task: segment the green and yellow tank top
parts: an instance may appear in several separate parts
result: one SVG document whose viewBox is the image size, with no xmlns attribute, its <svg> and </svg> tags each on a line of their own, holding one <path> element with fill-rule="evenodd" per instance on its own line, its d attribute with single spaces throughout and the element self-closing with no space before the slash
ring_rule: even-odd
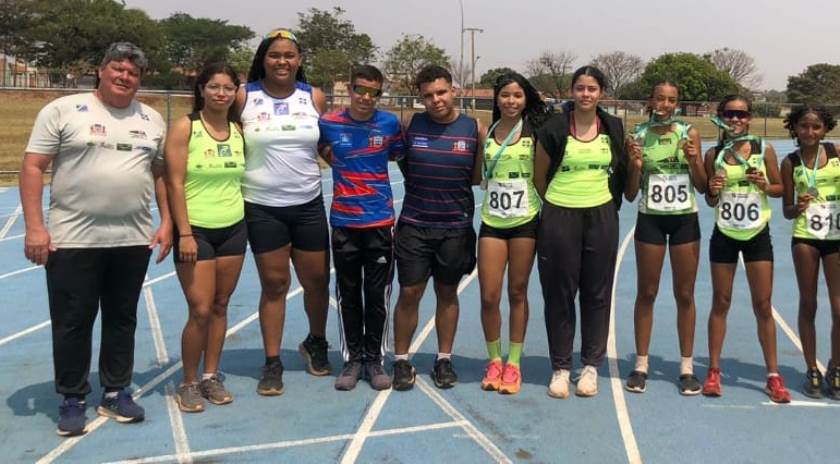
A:
<svg viewBox="0 0 840 464">
<path fill-rule="evenodd" d="M 689 165 L 682 148 L 690 126 L 683 124 L 674 124 L 675 130 L 666 133 L 661 135 L 651 130 L 646 131 L 643 142 L 643 163 L 641 183 L 641 196 L 639 204 L 639 211 L 644 214 L 659 215 L 678 215 L 694 213 L 698 211 Z"/>
<path fill-rule="evenodd" d="M 501 146 L 490 133 L 485 141 L 484 156 L 485 165 L 493 167 L 487 179 L 487 189 L 482 203 L 481 216 L 483 223 L 495 228 L 508 229 L 525 224 L 532 220 L 540 211 L 540 201 L 533 182 L 535 143 L 531 136 L 521 136 L 517 142 L 507 146 L 497 159 L 496 156 Z"/>
<path fill-rule="evenodd" d="M 554 176 L 548 186 L 545 197 L 548 202 L 558 206 L 572 208 L 586 208 L 600 206 L 612 200 L 612 195 L 609 189 L 609 177 L 610 163 L 612 158 L 610 140 L 608 134 L 600 134 L 594 139 L 587 142 L 580 141 L 569 135 L 562 161 Z"/>
<path fill-rule="evenodd" d="M 234 224 L 244 219 L 244 202 L 241 190 L 241 179 L 245 169 L 244 144 L 241 132 L 233 122 L 230 123 L 228 139 L 224 140 L 215 140 L 206 129 L 198 113 L 189 116 L 192 122 L 188 150 L 188 156 L 185 183 L 185 192 L 189 224 L 207 228 L 223 228 Z"/>
<path fill-rule="evenodd" d="M 826 151 L 827 159 L 826 164 L 817 168 L 815 176 L 813 167 L 806 167 L 801 159 L 799 149 L 788 156 L 793 166 L 793 180 L 797 196 L 806 194 L 809 189 L 813 187 L 817 189 L 818 194 L 817 198 L 811 201 L 808 208 L 793 221 L 793 236 L 799 238 L 822 240 L 840 240 L 840 189 L 837 184 L 840 180 L 840 161 L 834 145 L 830 143 L 822 144 L 822 149 Z"/>
<path fill-rule="evenodd" d="M 736 240 L 746 241 L 752 238 L 762 231 L 768 223 L 771 217 L 771 211 L 767 199 L 767 195 L 746 179 L 746 170 L 752 168 L 762 172 L 766 177 L 766 168 L 764 160 L 765 148 L 765 141 L 761 139 L 751 142 L 752 154 L 746 159 L 747 165 L 738 164 L 734 165 L 726 162 L 715 162 L 715 170 L 725 169 L 726 173 L 726 184 L 720 193 L 719 201 L 715 210 L 717 227 L 725 235 Z"/>
</svg>

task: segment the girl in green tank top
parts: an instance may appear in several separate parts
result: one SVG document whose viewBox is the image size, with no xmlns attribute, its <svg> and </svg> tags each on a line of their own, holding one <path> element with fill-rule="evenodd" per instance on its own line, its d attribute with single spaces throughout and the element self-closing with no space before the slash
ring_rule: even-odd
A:
<svg viewBox="0 0 840 464">
<path fill-rule="evenodd" d="M 738 263 L 737 255 L 742 258 L 746 269 L 762 349 L 768 375 L 765 391 L 773 402 L 790 403 L 790 395 L 778 370 L 775 322 L 773 318 L 771 301 L 773 278 L 772 248 L 768 228 L 770 213 L 766 198 L 782 196 L 782 188 L 777 159 L 774 148 L 759 138 L 750 136 L 751 104 L 746 97 L 731 94 L 720 102 L 714 122 L 723 128 L 724 135 L 718 146 L 707 151 L 705 163 L 709 184 L 706 196 L 707 203 L 716 208 L 716 224 L 711 241 L 711 268 L 713 287 L 713 299 L 709 319 L 709 371 L 703 387 L 703 394 L 709 396 L 721 396 L 720 358 L 726 329 L 726 318 L 730 305 L 734 278 Z"/>
<path fill-rule="evenodd" d="M 534 131 L 541 124 L 548 112 L 538 93 L 526 79 L 517 73 L 509 73 L 499 77 L 494 87 L 493 124 L 485 141 L 482 188 L 485 192 L 481 212 L 482 221 L 478 249 L 478 272 L 481 291 L 481 317 L 489 359 L 481 386 L 485 390 L 511 394 L 517 393 L 521 385 L 520 361 L 528 319 L 527 289 L 535 254 L 536 233 L 540 202 L 533 181 L 535 142 Z M 506 266 L 508 270 L 508 291 L 510 311 L 509 352 L 507 360 L 503 363 L 502 356 L 500 299 Z"/>
<path fill-rule="evenodd" d="M 240 83 L 236 72 L 225 63 L 208 64 L 196 78 L 193 114 L 176 120 L 170 128 L 166 143 L 165 155 L 168 198 L 177 233 L 175 240 L 175 267 L 190 311 L 182 336 L 183 380 L 176 394 L 176 400 L 181 410 L 187 412 L 204 411 L 204 399 L 215 404 L 229 404 L 234 398 L 225 388 L 218 374 L 227 321 L 227 303 L 236 285 L 244 260 L 244 207 L 239 184 L 244 168 L 244 147 L 239 127 L 230 118 L 230 110 Z M 204 372 L 199 377 L 198 368 L 203 355 Z"/>
<path fill-rule="evenodd" d="M 626 141 L 629 162 L 625 194 L 628 201 L 633 201 L 641 190 L 638 224 L 654 224 L 660 233 L 649 238 L 644 227 L 637 227 L 635 246 L 637 273 L 637 291 L 634 309 L 634 322 L 636 338 L 636 365 L 628 377 L 625 386 L 628 391 L 639 393 L 646 391 L 649 349 L 653 323 L 653 309 L 659 285 L 667 244 L 670 255 L 673 285 L 677 309 L 677 325 L 681 357 L 679 381 L 679 392 L 684 395 L 700 394 L 700 383 L 693 371 L 693 351 L 695 310 L 694 293 L 700 251 L 697 206 L 694 190 L 704 193 L 707 180 L 700 153 L 701 140 L 698 131 L 684 122 L 672 118 L 679 105 L 679 87 L 672 82 L 662 81 L 655 85 L 648 104 L 651 120 L 638 126 Z M 679 229 L 673 227 L 675 217 L 681 217 Z M 666 237 L 660 242 L 653 238 Z"/>
<path fill-rule="evenodd" d="M 821 398 L 824 390 L 832 399 L 840 399 L 840 328 L 837 324 L 840 319 L 840 265 L 840 223 L 840 162 L 837 145 L 821 142 L 826 134 L 835 128 L 837 123 L 833 115 L 826 108 L 817 106 L 803 106 L 793 110 L 785 120 L 785 125 L 800 148 L 785 158 L 781 168 L 784 187 L 784 216 L 793 220 L 792 254 L 799 290 L 799 331 L 806 368 L 803 391 L 808 397 Z M 826 366 L 820 366 L 816 350 L 816 331 L 817 291 L 821 260 L 827 286 L 832 317 L 831 340 L 831 355 Z"/>
</svg>

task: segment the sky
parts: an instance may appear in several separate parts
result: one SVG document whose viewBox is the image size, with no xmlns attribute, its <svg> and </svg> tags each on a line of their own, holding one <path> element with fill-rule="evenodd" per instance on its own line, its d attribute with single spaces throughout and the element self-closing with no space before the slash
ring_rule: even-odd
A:
<svg viewBox="0 0 840 464">
<path fill-rule="evenodd" d="M 666 52 L 685 52 L 702 53 L 725 47 L 743 50 L 754 58 L 762 78 L 759 89 L 785 90 L 788 76 L 801 73 L 808 65 L 818 63 L 840 64 L 840 0 L 787 1 L 777 0 L 708 0 L 704 1 L 662 0 L 598 0 L 594 1 L 544 0 L 499 1 L 495 0 L 461 0 L 464 11 L 464 26 L 482 28 L 484 33 L 475 33 L 476 76 L 491 68 L 507 66 L 524 73 L 527 61 L 546 51 L 568 51 L 579 57 L 574 65 L 586 65 L 596 54 L 618 50 L 641 56 L 646 61 Z M 404 33 L 421 35 L 447 51 L 457 65 L 460 56 L 461 20 L 459 0 L 297 0 L 262 1 L 250 0 L 125 0 L 127 7 L 145 10 L 152 18 L 161 19 L 175 12 L 184 12 L 196 17 L 208 17 L 250 27 L 259 36 L 276 27 L 296 27 L 299 13 L 311 8 L 328 9 L 338 5 L 345 10 L 344 18 L 353 22 L 358 32 L 368 33 L 383 55 Z M 469 34 L 464 35 L 464 63 L 470 60 Z"/>
</svg>

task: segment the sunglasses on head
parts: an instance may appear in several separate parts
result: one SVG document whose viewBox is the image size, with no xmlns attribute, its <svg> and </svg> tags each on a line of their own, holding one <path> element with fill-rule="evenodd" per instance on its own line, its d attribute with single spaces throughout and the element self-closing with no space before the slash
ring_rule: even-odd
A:
<svg viewBox="0 0 840 464">
<path fill-rule="evenodd" d="M 752 114 L 748 111 L 742 110 L 725 110 L 720 114 L 725 118 L 732 119 L 736 118 L 741 119 L 745 119 L 749 118 Z"/>
<path fill-rule="evenodd" d="M 287 29 L 279 28 L 281 29 L 275 29 L 269 32 L 263 39 L 271 39 L 278 38 L 290 40 L 298 44 L 298 40 L 294 33 Z"/>
<path fill-rule="evenodd" d="M 378 88 L 359 85 L 353 85 L 352 88 L 353 92 L 359 95 L 366 95 L 374 98 L 378 97 L 382 95 L 382 89 Z"/>
</svg>

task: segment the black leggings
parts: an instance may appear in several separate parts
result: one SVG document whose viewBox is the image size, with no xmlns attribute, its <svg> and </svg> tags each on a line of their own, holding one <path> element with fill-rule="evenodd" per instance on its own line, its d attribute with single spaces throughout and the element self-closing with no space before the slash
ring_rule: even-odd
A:
<svg viewBox="0 0 840 464">
<path fill-rule="evenodd" d="M 538 267 L 544 302 L 545 320 L 549 346 L 549 354 L 553 370 L 571 369 L 576 318 L 575 297 L 580 292 L 582 346 L 581 360 L 584 365 L 599 366 L 604 358 L 608 336 L 612 286 L 618 245 L 618 219 L 615 204 L 611 201 L 601 206 L 589 208 L 566 208 L 544 203 L 537 239 Z"/>
</svg>

